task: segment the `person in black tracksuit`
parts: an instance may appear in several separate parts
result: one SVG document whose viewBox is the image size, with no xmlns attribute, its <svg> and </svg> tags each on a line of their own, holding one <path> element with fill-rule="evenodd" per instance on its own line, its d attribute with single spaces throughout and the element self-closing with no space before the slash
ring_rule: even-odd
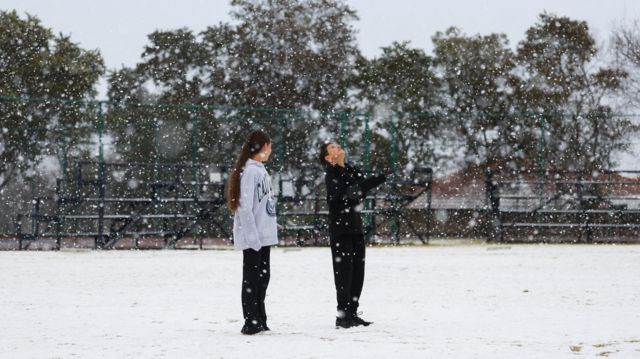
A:
<svg viewBox="0 0 640 359">
<path fill-rule="evenodd" d="M 327 189 L 327 200 L 329 208 L 329 227 L 335 286 L 336 287 L 338 316 L 336 320 L 336 327 L 345 328 L 362 325 L 367 326 L 371 324 L 358 316 L 357 312 L 364 280 L 365 268 L 365 242 L 362 221 L 358 207 L 369 191 L 383 183 L 387 178 L 383 175 L 378 175 L 366 179 L 359 169 L 344 162 L 345 154 L 338 144 L 330 143 L 321 145 L 320 152 L 320 160 L 325 166 L 325 178 Z"/>
</svg>

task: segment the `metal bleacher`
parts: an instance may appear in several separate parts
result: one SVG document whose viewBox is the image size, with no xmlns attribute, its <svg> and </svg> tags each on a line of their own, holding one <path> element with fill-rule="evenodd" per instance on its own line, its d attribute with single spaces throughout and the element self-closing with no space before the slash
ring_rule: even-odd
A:
<svg viewBox="0 0 640 359">
<path fill-rule="evenodd" d="M 121 163 L 72 162 L 66 176 L 57 180 L 54 194 L 33 198 L 31 212 L 17 217 L 16 230 L 19 249 L 29 249 L 34 242 L 54 243 L 54 249 L 72 246 L 83 241 L 90 241 L 90 247 L 98 249 L 129 248 L 170 248 L 195 246 L 202 249 L 204 236 L 228 241 L 231 237 L 231 215 L 225 208 L 225 187 L 228 169 L 224 166 L 210 165 Z M 323 170 L 315 166 L 302 166 L 272 174 L 278 206 L 279 237 L 285 245 L 319 245 L 328 243 L 328 214 Z M 430 168 L 416 170 L 410 179 L 398 180 L 391 177 L 384 186 L 368 195 L 361 210 L 365 224 L 365 234 L 369 238 L 381 231 L 395 242 L 399 242 L 401 230 L 425 243 L 429 240 L 429 225 L 414 226 L 414 222 L 425 222 L 407 215 L 407 207 L 426 192 L 430 200 L 432 173 Z"/>
<path fill-rule="evenodd" d="M 64 238 L 78 239 L 85 238 L 94 239 L 94 248 L 105 249 L 115 248 L 123 238 L 130 238 L 134 240 L 133 248 L 139 248 L 139 240 L 146 238 L 162 239 L 164 247 L 172 248 L 186 236 L 196 236 L 203 226 L 213 226 L 224 238 L 229 236 L 223 216 L 216 215 L 224 206 L 224 183 L 226 179 L 226 168 L 220 166 L 175 164 L 105 163 L 84 161 L 73 163 L 73 174 L 57 181 L 54 195 L 34 198 L 31 213 L 19 217 L 15 223 L 20 249 L 25 249 L 34 241 L 45 239 L 54 240 L 58 249 Z M 30 228 L 25 228 L 25 223 L 30 223 Z"/>
<path fill-rule="evenodd" d="M 278 197 L 278 214 L 280 226 L 280 238 L 290 238 L 295 244 L 300 246 L 310 244 L 317 245 L 322 242 L 327 229 L 326 219 L 328 214 L 324 189 L 324 171 L 317 166 L 303 166 L 299 168 L 276 174 L 276 193 Z"/>
<path fill-rule="evenodd" d="M 591 242 L 597 238 L 606 238 L 637 237 L 640 232 L 640 188 L 639 171 L 603 171 L 592 173 L 587 173 L 572 171 L 564 171 L 560 173 L 548 174 L 543 181 L 523 176 L 519 178 L 507 178 L 498 174 L 495 179 L 492 173 L 488 172 L 488 193 L 495 219 L 495 232 L 493 238 L 501 241 L 516 236 L 551 237 L 574 238 L 578 242 Z"/>
<path fill-rule="evenodd" d="M 277 183 L 278 202 L 280 207 L 278 216 L 281 224 L 281 235 L 293 238 L 297 245 L 311 244 L 315 245 L 326 242 L 328 234 L 326 195 L 324 177 L 324 170 L 316 166 L 300 167 L 294 171 L 278 174 Z M 385 185 L 369 194 L 365 199 L 361 211 L 365 224 L 365 234 L 368 238 L 377 233 L 382 227 L 386 227 L 390 239 L 395 243 L 399 243 L 401 227 L 406 226 L 405 232 L 426 244 L 429 239 L 429 223 L 418 226 L 414 225 L 415 219 L 407 215 L 409 206 L 422 195 L 426 194 L 427 200 L 425 209 L 429 212 L 431 208 L 431 188 L 433 180 L 433 172 L 431 168 L 416 168 L 408 178 L 403 179 L 389 178 Z M 417 227 L 427 228 L 425 232 Z"/>
</svg>

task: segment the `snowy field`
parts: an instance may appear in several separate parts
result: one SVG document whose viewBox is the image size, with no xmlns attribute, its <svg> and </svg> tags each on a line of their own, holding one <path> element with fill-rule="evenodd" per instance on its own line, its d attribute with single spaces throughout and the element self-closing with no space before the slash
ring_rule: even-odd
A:
<svg viewBox="0 0 640 359">
<path fill-rule="evenodd" d="M 272 252 L 272 277 L 267 304 L 272 332 L 251 337 L 240 335 L 241 321 L 240 292 L 241 254 L 230 250 L 174 251 L 0 252 L 0 358 L 416 358 L 640 358 L 640 246 L 532 245 L 464 245 L 418 247 L 368 248 L 366 281 L 362 301 L 363 317 L 376 323 L 368 328 L 334 330 L 334 296 L 328 248 L 277 249 Z"/>
</svg>

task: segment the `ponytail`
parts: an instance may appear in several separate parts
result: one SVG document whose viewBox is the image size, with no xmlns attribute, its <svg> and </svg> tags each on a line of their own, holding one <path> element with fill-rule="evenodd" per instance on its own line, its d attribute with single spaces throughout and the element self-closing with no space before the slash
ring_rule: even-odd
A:
<svg viewBox="0 0 640 359">
<path fill-rule="evenodd" d="M 229 176 L 227 190 L 227 206 L 231 212 L 235 212 L 240 205 L 240 198 L 241 194 L 240 187 L 241 175 L 247 160 L 260 151 L 265 144 L 271 144 L 271 139 L 265 132 L 257 130 L 250 133 L 242 147 L 234 166 Z"/>
</svg>

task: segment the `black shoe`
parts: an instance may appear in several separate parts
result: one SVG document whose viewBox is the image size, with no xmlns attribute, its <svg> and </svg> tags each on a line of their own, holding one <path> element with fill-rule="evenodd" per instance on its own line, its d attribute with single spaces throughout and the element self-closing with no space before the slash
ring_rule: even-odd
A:
<svg viewBox="0 0 640 359">
<path fill-rule="evenodd" d="M 354 326 L 354 324 L 351 319 L 351 318 L 348 317 L 342 318 L 337 317 L 339 318 L 336 318 L 336 324 L 335 322 L 336 328 L 336 329 L 343 328 L 345 329 L 350 328 Z"/>
<path fill-rule="evenodd" d="M 270 329 L 267 325 L 266 321 L 261 321 L 261 326 L 264 331 L 270 331 Z"/>
<path fill-rule="evenodd" d="M 258 333 L 264 330 L 264 328 L 256 321 L 246 321 L 244 325 L 241 330 L 241 333 L 247 335 L 253 335 Z"/>
<path fill-rule="evenodd" d="M 368 326 L 374 323 L 365 320 L 361 318 L 356 314 L 353 314 L 351 318 L 351 320 L 353 324 L 353 326 Z"/>
</svg>

